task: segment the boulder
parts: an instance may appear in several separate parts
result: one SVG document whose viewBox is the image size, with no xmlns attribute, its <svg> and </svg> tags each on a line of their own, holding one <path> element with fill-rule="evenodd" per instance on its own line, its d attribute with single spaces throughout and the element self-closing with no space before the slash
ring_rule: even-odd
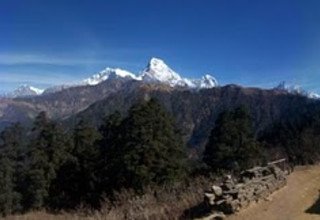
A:
<svg viewBox="0 0 320 220">
<path fill-rule="evenodd" d="M 223 192 L 221 187 L 214 185 L 213 184 L 212 189 L 213 193 L 217 196 L 221 196 Z"/>
</svg>

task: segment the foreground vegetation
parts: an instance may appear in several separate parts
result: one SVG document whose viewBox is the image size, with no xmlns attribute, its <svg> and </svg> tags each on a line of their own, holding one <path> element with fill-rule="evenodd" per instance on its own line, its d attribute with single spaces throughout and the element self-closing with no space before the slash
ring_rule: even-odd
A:
<svg viewBox="0 0 320 220">
<path fill-rule="evenodd" d="M 198 208 L 203 199 L 203 189 L 210 185 L 214 179 L 196 178 L 188 183 L 180 184 L 179 183 L 169 187 L 164 187 L 150 188 L 146 189 L 143 196 L 137 196 L 135 192 L 131 190 L 123 190 L 122 192 L 116 193 L 114 201 L 107 200 L 102 203 L 102 207 L 98 210 L 89 208 L 85 206 L 81 206 L 74 210 L 55 212 L 48 210 L 33 211 L 25 214 L 19 214 L 7 216 L 6 219 L 24 220 L 28 219 L 32 220 L 43 219 L 106 219 L 110 220 L 127 219 L 188 219 L 202 214 L 205 210 L 201 207 L 199 212 Z"/>
<path fill-rule="evenodd" d="M 117 112 L 106 117 L 99 128 L 91 127 L 86 121 L 79 119 L 76 127 L 71 131 L 67 131 L 59 124 L 48 119 L 44 112 L 40 113 L 34 122 L 32 129 L 26 129 L 17 124 L 9 127 L 1 133 L 0 146 L 0 211 L 3 216 L 12 214 L 46 210 L 53 213 L 64 211 L 71 213 L 76 211 L 103 219 L 168 219 L 168 215 L 174 219 L 196 215 L 203 207 L 198 206 L 202 199 L 202 191 L 214 181 L 210 176 L 217 176 L 221 173 L 230 172 L 238 172 L 246 168 L 263 163 L 271 159 L 284 156 L 293 164 L 313 163 L 319 160 L 320 116 L 319 111 L 315 109 L 307 114 L 303 112 L 299 115 L 276 123 L 258 136 L 253 132 L 250 112 L 244 106 L 228 111 L 222 112 L 212 127 L 212 131 L 204 152 L 203 159 L 196 161 L 188 158 L 182 139 L 173 119 L 156 100 L 141 102 L 131 108 L 125 118 Z"/>
</svg>

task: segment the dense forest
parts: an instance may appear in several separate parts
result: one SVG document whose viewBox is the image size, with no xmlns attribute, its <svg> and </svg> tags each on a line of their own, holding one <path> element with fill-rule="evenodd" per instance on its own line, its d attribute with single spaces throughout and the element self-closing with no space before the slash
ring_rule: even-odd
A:
<svg viewBox="0 0 320 220">
<path fill-rule="evenodd" d="M 177 127 L 175 120 L 157 100 L 153 99 L 134 104 L 125 116 L 116 111 L 112 114 L 105 116 L 98 128 L 92 126 L 90 122 L 80 117 L 72 130 L 66 130 L 61 124 L 48 118 L 45 112 L 41 112 L 34 121 L 31 129 L 18 124 L 7 127 L 0 135 L 0 212 L 4 215 L 42 209 L 56 210 L 72 210 L 84 204 L 95 209 L 99 209 L 106 198 L 112 202 L 116 193 L 124 189 L 131 189 L 138 195 L 143 195 L 146 188 L 161 186 L 169 186 L 178 182 L 182 182 L 201 174 L 205 171 L 217 175 L 223 171 L 238 171 L 256 165 L 261 165 L 267 161 L 281 157 L 286 157 L 291 164 L 312 164 L 320 160 L 320 110 L 316 105 L 310 106 L 292 115 L 288 111 L 288 117 L 281 119 L 258 134 L 254 130 L 251 112 L 243 105 L 223 111 L 211 126 L 211 133 L 205 147 L 204 153 L 199 159 L 195 159 L 189 155 L 181 133 Z"/>
</svg>

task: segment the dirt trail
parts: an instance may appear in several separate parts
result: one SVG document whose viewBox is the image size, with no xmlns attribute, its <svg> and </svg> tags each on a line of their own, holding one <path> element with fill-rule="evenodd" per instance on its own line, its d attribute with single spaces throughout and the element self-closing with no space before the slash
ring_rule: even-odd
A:
<svg viewBox="0 0 320 220">
<path fill-rule="evenodd" d="M 299 220 L 320 220 L 320 201 L 318 200 L 320 195 L 319 191 L 320 189 L 320 166 L 313 166 L 311 167 L 297 168 L 288 178 L 288 182 L 287 186 L 276 192 L 269 197 L 270 201 L 263 201 L 250 205 L 247 209 L 243 210 L 236 214 L 227 218 L 227 220 Z"/>
</svg>

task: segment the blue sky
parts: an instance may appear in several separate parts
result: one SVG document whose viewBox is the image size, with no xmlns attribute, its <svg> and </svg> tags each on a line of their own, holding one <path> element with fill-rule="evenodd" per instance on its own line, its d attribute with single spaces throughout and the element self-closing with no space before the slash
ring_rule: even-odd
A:
<svg viewBox="0 0 320 220">
<path fill-rule="evenodd" d="M 272 87 L 284 80 L 290 83 L 298 84 L 309 90 L 320 92 L 320 0 L 260 0 L 157 0 L 86 0 L 0 0 L 0 91 L 8 91 L 21 84 L 30 84 L 42 88 L 66 82 L 71 82 L 84 78 L 108 66 L 119 67 L 138 73 L 152 56 L 163 58 L 174 70 L 186 77 L 196 78 L 208 72 L 216 77 L 221 84 L 235 83 L 248 86 Z"/>
</svg>

